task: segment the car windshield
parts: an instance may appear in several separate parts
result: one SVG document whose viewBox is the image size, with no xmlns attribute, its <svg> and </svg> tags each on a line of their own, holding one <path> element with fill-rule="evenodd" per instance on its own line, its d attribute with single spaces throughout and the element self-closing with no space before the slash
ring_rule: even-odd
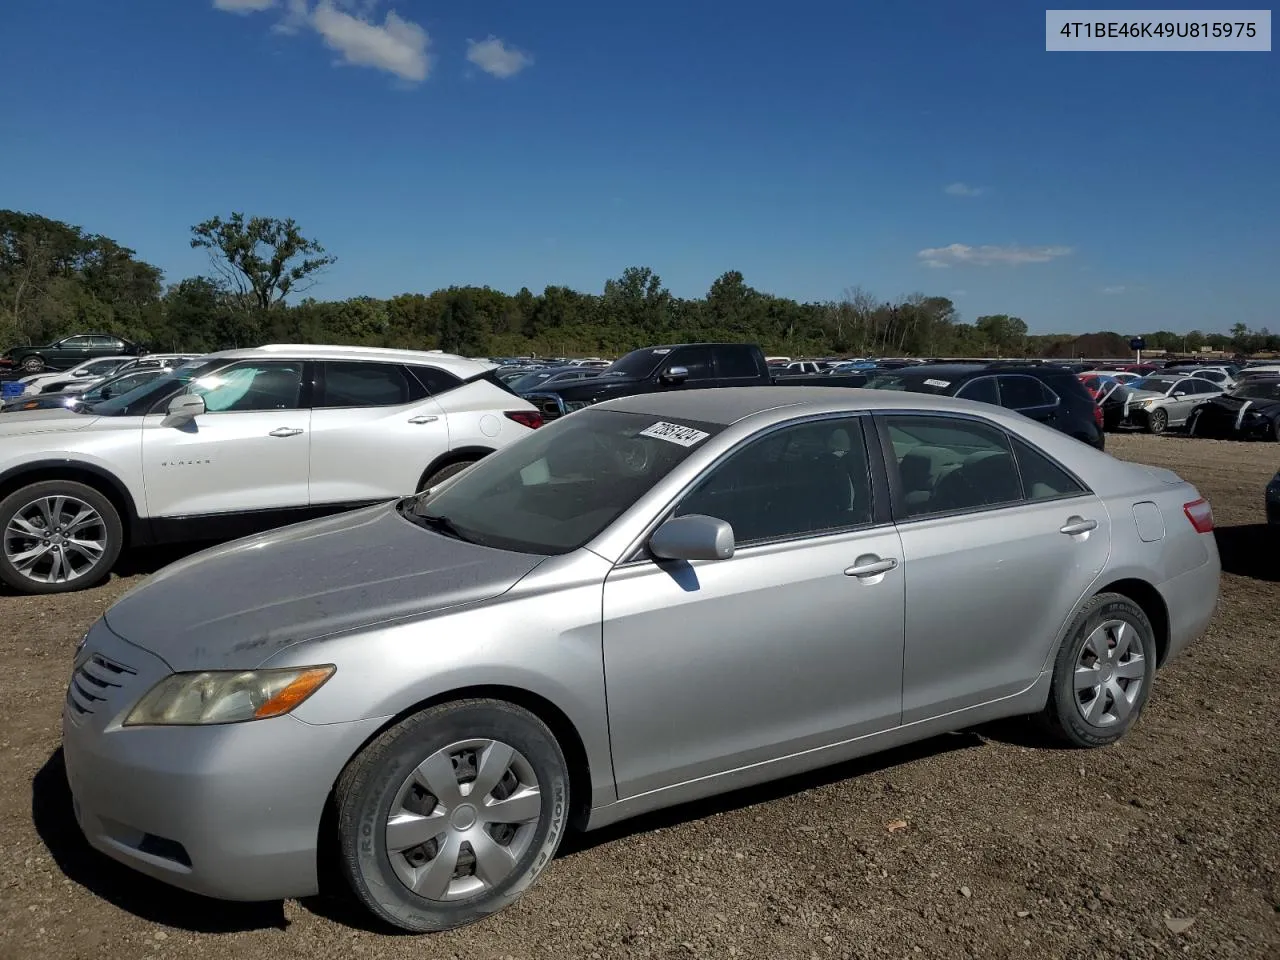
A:
<svg viewBox="0 0 1280 960">
<path fill-rule="evenodd" d="M 575 370 L 544 370 L 529 372 L 515 379 L 507 381 L 509 387 L 518 392 L 539 386 L 553 383 L 572 378 L 579 378 L 584 374 Z"/>
<path fill-rule="evenodd" d="M 146 407 L 197 378 L 229 362 L 224 360 L 194 361 L 169 371 L 162 376 L 143 383 L 124 393 L 101 402 L 81 405 L 77 410 L 99 416 L 121 416 L 137 410 L 141 406 Z"/>
<path fill-rule="evenodd" d="M 402 501 L 398 509 L 406 519 L 441 533 L 494 548 L 541 555 L 567 554 L 590 541 L 723 426 L 687 420 L 667 422 L 645 414 L 585 409 L 552 422 L 517 442 L 485 457 L 453 481 Z"/>
<path fill-rule="evenodd" d="M 1231 392 L 1231 396 L 1246 399 L 1280 400 L 1280 379 L 1269 381 L 1254 381 L 1242 385 Z"/>
<path fill-rule="evenodd" d="M 1179 378 L 1163 376 L 1148 376 L 1128 382 L 1127 386 L 1135 390 L 1165 393 L 1177 382 Z"/>
<path fill-rule="evenodd" d="M 645 378 L 652 374 L 663 361 L 671 352 L 671 348 L 647 348 L 633 351 L 621 357 L 605 369 L 604 373 L 611 375 L 619 375 L 634 378 Z"/>
</svg>

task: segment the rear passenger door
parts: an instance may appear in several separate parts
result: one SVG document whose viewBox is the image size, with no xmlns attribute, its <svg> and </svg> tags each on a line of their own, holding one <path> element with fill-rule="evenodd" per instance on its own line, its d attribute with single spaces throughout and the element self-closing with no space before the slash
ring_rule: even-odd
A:
<svg viewBox="0 0 1280 960">
<path fill-rule="evenodd" d="M 1010 374 L 1003 374 L 998 377 L 1000 405 L 1051 426 L 1055 426 L 1058 418 L 1060 402 L 1058 396 L 1038 379 L 1026 375 Z"/>
<path fill-rule="evenodd" d="M 1111 524 L 1102 503 L 1081 482 L 1043 452 L 988 421 L 965 415 L 877 415 L 876 420 L 890 475 L 894 519 L 901 538 L 906 579 L 906 637 L 903 684 L 903 724 L 1015 695 L 1034 683 L 1061 628 L 1098 577 L 1109 554 Z"/>
<path fill-rule="evenodd" d="M 318 361 L 312 415 L 311 459 L 309 488 L 311 505 L 352 503 L 390 499 L 414 493 L 428 465 L 451 448 L 446 413 L 431 396 L 427 386 L 407 366 L 387 361 Z"/>
</svg>

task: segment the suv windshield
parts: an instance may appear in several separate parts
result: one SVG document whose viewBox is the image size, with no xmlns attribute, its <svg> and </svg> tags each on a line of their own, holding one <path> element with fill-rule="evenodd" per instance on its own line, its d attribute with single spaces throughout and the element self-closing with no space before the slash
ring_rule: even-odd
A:
<svg viewBox="0 0 1280 960">
<path fill-rule="evenodd" d="M 590 541 L 723 426 L 693 421 L 662 422 L 651 415 L 584 409 L 542 428 L 515 443 L 485 457 L 453 481 L 400 502 L 399 510 L 405 518 L 446 535 L 494 548 L 541 555 L 567 554 Z"/>
<path fill-rule="evenodd" d="M 97 403 L 79 405 L 76 411 L 101 416 L 137 415 L 169 394 L 174 392 L 194 379 L 230 362 L 226 360 L 194 361 L 179 367 L 156 379 L 150 380 L 125 393 Z"/>
</svg>

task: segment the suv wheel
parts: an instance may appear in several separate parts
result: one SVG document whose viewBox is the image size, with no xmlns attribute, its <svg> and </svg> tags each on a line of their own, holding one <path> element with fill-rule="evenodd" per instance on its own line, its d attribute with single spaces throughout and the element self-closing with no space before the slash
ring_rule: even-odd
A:
<svg viewBox="0 0 1280 960">
<path fill-rule="evenodd" d="M 37 355 L 32 355 L 23 359 L 21 366 L 23 370 L 26 374 L 40 374 L 45 368 L 45 364 L 42 358 Z"/>
<path fill-rule="evenodd" d="M 566 760 L 551 730 L 533 714 L 507 702 L 474 698 L 435 705 L 402 721 L 372 741 L 346 768 L 336 788 L 338 838 L 343 871 L 356 897 L 376 916 L 401 929 L 417 932 L 445 931 L 483 919 L 517 900 L 549 864 L 564 834 L 568 820 L 569 778 Z"/>
<path fill-rule="evenodd" d="M 430 488 L 456 475 L 476 463 L 478 459 L 468 459 L 449 464 L 437 470 L 428 477 L 419 488 L 419 492 Z"/>
<path fill-rule="evenodd" d="M 105 496 L 87 485 L 70 481 L 54 480 L 35 483 L 19 489 L 0 501 L 0 581 L 27 594 L 46 594 L 68 592 L 93 586 L 106 577 L 122 549 L 123 527 L 117 510 Z"/>
</svg>

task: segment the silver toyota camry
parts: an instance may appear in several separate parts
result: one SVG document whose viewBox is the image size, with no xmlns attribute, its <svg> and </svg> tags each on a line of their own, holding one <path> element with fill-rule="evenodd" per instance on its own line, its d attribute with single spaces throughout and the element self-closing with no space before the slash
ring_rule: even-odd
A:
<svg viewBox="0 0 1280 960">
<path fill-rule="evenodd" d="M 1159 669 L 1204 631 L 1216 606 L 1220 570 L 1209 503 L 1171 471 L 1118 461 L 1052 429 L 995 406 L 924 395 L 828 388 L 755 387 L 666 393 L 615 400 L 564 417 L 416 497 L 274 531 L 204 552 L 166 568 L 111 607 L 78 648 L 63 721 L 66 767 L 81 829 L 97 849 L 153 877 L 210 896 L 251 901 L 317 893 L 317 856 L 333 849 L 355 896 L 383 921 L 413 931 L 443 930 L 478 920 L 515 901 L 546 868 L 568 828 L 592 829 L 654 809 L 792 774 L 1008 715 L 1030 715 L 1067 744 L 1095 748 L 1115 742 L 1138 720 Z"/>
</svg>

